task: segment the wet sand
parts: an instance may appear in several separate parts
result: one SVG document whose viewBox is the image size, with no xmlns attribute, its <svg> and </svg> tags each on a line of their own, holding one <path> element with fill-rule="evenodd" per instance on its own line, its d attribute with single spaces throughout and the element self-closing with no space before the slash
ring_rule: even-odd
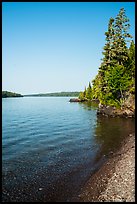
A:
<svg viewBox="0 0 137 204">
<path fill-rule="evenodd" d="M 82 189 L 78 196 L 72 199 L 72 201 L 77 202 L 97 202 L 95 201 L 102 202 L 135 202 L 135 133 L 128 135 L 125 139 L 121 144 L 120 148 L 116 151 L 115 152 L 111 152 L 108 159 L 98 171 L 94 174 L 91 177 Z"/>
</svg>

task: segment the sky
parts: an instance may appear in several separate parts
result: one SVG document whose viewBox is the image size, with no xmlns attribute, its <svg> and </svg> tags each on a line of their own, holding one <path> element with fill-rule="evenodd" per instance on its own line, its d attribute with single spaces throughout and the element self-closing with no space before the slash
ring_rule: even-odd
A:
<svg viewBox="0 0 137 204">
<path fill-rule="evenodd" d="M 3 2 L 2 5 L 2 90 L 6 90 L 23 94 L 41 93 L 45 93 L 65 91 L 83 91 L 90 81 L 91 82 L 95 77 L 101 62 L 103 47 L 105 44 L 105 36 L 104 34 L 107 30 L 109 18 L 111 17 L 115 18 L 122 6 L 125 9 L 127 17 L 129 18 L 131 27 L 129 31 L 135 40 L 135 2 L 63 2 Z"/>
</svg>

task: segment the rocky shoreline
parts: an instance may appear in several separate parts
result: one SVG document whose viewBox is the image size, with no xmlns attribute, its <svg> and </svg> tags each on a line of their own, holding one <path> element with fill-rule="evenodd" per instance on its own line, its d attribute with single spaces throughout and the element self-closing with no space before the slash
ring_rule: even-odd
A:
<svg viewBox="0 0 137 204">
<path fill-rule="evenodd" d="M 103 104 L 99 103 L 99 100 L 97 99 L 91 99 L 93 100 L 84 99 L 82 100 L 78 98 L 72 98 L 68 101 L 71 102 L 86 102 L 90 101 L 91 102 L 95 102 L 99 104 L 98 106 L 97 115 L 102 115 L 108 117 L 121 117 L 130 118 L 135 117 L 135 100 L 132 95 L 129 95 L 128 99 L 123 104 L 121 108 L 117 108 L 113 106 L 101 105 Z"/>
<path fill-rule="evenodd" d="M 135 133 L 128 135 L 122 143 L 121 146 L 116 152 L 112 153 L 108 159 L 98 171 L 94 174 L 91 177 L 85 185 L 81 190 L 80 194 L 74 199 L 73 200 L 77 202 L 97 202 L 95 201 L 102 202 L 135 202 Z"/>
<path fill-rule="evenodd" d="M 120 147 L 116 151 L 111 153 L 108 159 L 98 171 L 94 174 L 91 177 L 82 189 L 78 196 L 72 199 L 73 202 L 135 202 L 135 133 L 132 133 L 125 138 L 122 142 Z M 118 109 L 117 107 L 103 105 L 98 102 L 98 106 L 97 113 L 98 116 L 110 117 L 114 117 L 135 118 L 135 100 L 131 94 L 125 102 L 122 107 Z M 74 102 L 84 102 L 79 100 Z"/>
<path fill-rule="evenodd" d="M 97 113 L 99 115 L 101 115 L 115 117 L 124 117 L 128 118 L 135 117 L 135 99 L 133 95 L 131 94 L 129 94 L 129 95 L 126 100 L 125 100 L 121 106 L 122 107 L 118 109 L 118 108 L 112 106 L 108 106 L 100 104 L 99 105 Z"/>
<path fill-rule="evenodd" d="M 111 106 L 107 106 L 99 104 L 99 109 L 98 107 L 97 114 L 99 115 L 103 115 L 109 117 L 107 116 L 114 117 L 127 117 L 125 118 L 134 117 L 135 115 L 135 109 L 125 108 L 125 107 L 120 109 L 116 109 L 116 108 Z"/>
<path fill-rule="evenodd" d="M 97 99 L 91 99 L 93 100 L 86 99 L 82 99 L 84 100 L 77 98 L 72 98 L 68 101 L 71 102 L 95 102 L 99 103 L 99 100 Z"/>
</svg>

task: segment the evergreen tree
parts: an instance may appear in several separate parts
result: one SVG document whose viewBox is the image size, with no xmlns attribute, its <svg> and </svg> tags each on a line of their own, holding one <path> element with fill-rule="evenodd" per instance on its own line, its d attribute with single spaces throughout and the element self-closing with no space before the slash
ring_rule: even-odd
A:
<svg viewBox="0 0 137 204">
<path fill-rule="evenodd" d="M 89 85 L 86 91 L 86 98 L 90 100 L 92 99 L 92 92 L 91 83 L 89 81 Z"/>
<path fill-rule="evenodd" d="M 108 30 L 109 31 L 105 32 L 106 39 L 105 37 L 106 43 L 103 49 L 104 49 L 102 53 L 104 56 L 102 60 L 102 61 L 101 65 L 99 69 L 100 81 L 100 94 L 99 96 L 100 100 L 103 100 L 104 96 L 107 92 L 108 91 L 107 86 L 107 81 L 105 79 L 105 73 L 110 67 L 111 66 L 115 63 L 113 58 L 112 49 L 114 38 L 113 40 L 114 36 L 114 19 L 111 17 L 108 24 Z M 102 94 L 103 93 L 105 94 Z"/>
<path fill-rule="evenodd" d="M 81 101 L 85 99 L 84 94 L 84 92 L 80 92 L 79 97 L 79 98 Z"/>
<path fill-rule="evenodd" d="M 131 74 L 132 78 L 135 78 L 135 45 L 133 39 L 132 41 L 129 48 L 128 53 L 127 69 L 127 71 Z"/>
<path fill-rule="evenodd" d="M 129 75 L 131 79 L 130 82 L 131 80 L 130 87 L 130 93 L 133 93 L 134 95 L 135 91 L 135 45 L 133 39 L 132 41 L 129 48 L 128 53 L 128 57 L 126 71 Z"/>
<path fill-rule="evenodd" d="M 125 92 L 129 90 L 128 89 L 130 84 L 130 77 L 126 71 L 125 73 L 125 67 L 122 65 L 115 65 L 112 69 L 107 72 L 105 77 L 107 78 L 109 92 L 113 93 L 111 94 L 111 98 L 115 100 L 120 103 L 124 101 L 125 99 Z M 107 101 L 108 99 L 107 103 L 110 99 L 108 96 Z"/>
<path fill-rule="evenodd" d="M 92 90 L 92 97 L 93 99 L 97 99 L 101 100 L 102 94 L 101 96 L 102 90 L 102 75 L 101 77 L 100 73 L 98 73 L 95 78 L 92 82 L 93 83 Z"/>
<path fill-rule="evenodd" d="M 85 89 L 83 93 L 83 94 L 86 99 L 86 94 L 87 90 L 85 86 Z"/>
<path fill-rule="evenodd" d="M 91 89 L 91 83 L 89 81 L 89 89 Z"/>
<path fill-rule="evenodd" d="M 96 83 L 96 88 L 93 87 L 100 102 L 104 104 L 116 104 L 115 102 L 119 103 L 120 104 L 125 98 L 125 94 L 129 87 L 131 82 L 130 77 L 126 69 L 127 64 L 127 60 L 128 60 L 128 64 L 132 67 L 130 60 L 133 56 L 131 53 L 135 53 L 133 51 L 133 42 L 130 47 L 129 52 L 130 54 L 128 54 L 127 42 L 126 38 L 131 38 L 131 36 L 128 32 L 129 26 L 130 28 L 129 20 L 126 16 L 125 14 L 125 10 L 122 8 L 119 13 L 115 19 L 111 18 L 110 18 L 108 26 L 108 31 L 105 33 L 106 37 L 106 43 L 104 47 L 103 55 L 104 55 L 103 61 L 99 69 L 98 77 L 100 78 L 100 82 Z"/>
<path fill-rule="evenodd" d="M 112 48 L 113 52 L 112 51 L 113 56 L 113 60 L 114 58 L 117 64 L 118 63 L 120 65 L 124 65 L 124 63 L 128 58 L 128 50 L 126 45 L 127 39 L 133 37 L 128 33 L 128 29 L 130 28 L 129 20 L 126 15 L 125 12 L 124 8 L 121 8 L 118 15 L 117 15 L 115 19 L 115 23 L 114 28 L 115 26 L 114 33 L 114 40 Z"/>
<path fill-rule="evenodd" d="M 92 82 L 92 88 L 90 84 L 89 84 L 88 88 L 83 92 L 83 96 L 88 99 L 98 99 L 102 104 L 118 106 L 116 105 L 122 105 L 126 99 L 127 95 L 130 93 L 135 93 L 135 45 L 133 41 L 132 41 L 128 50 L 127 45 L 128 40 L 127 39 L 133 37 L 127 32 L 130 27 L 129 20 L 127 17 L 123 8 L 121 8 L 118 14 L 115 19 L 110 18 L 108 25 L 108 29 L 105 33 L 106 39 L 106 43 L 103 49 L 103 57 L 101 65 L 99 68 L 99 72 L 95 78 Z"/>
<path fill-rule="evenodd" d="M 108 68 L 108 66 L 111 66 L 113 64 L 112 51 L 113 38 L 114 34 L 114 19 L 112 18 L 110 18 L 108 26 L 108 30 L 109 31 L 105 32 L 106 37 L 105 41 L 106 39 L 106 43 L 103 49 L 105 50 L 101 53 L 104 55 L 103 62 L 101 64 L 100 71 L 102 72 Z"/>
</svg>

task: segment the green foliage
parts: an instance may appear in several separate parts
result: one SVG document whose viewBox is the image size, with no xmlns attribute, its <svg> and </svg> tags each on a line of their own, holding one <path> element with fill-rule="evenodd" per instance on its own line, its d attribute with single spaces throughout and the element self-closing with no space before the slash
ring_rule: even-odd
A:
<svg viewBox="0 0 137 204">
<path fill-rule="evenodd" d="M 13 97 L 24 97 L 20 94 L 6 91 L 2 91 L 2 98 Z"/>
<path fill-rule="evenodd" d="M 92 91 L 90 82 L 89 81 L 89 85 L 87 89 L 86 90 L 86 96 L 85 97 L 90 100 L 92 99 Z"/>
<path fill-rule="evenodd" d="M 92 82 L 92 87 L 90 86 L 85 90 L 81 96 L 91 100 L 94 99 L 99 99 L 100 103 L 103 104 L 118 107 L 122 106 L 123 102 L 126 100 L 127 94 L 131 93 L 134 94 L 135 92 L 135 45 L 132 39 L 129 49 L 127 46 L 128 38 L 133 37 L 127 32 L 130 27 L 129 20 L 126 16 L 125 11 L 122 7 L 115 19 L 111 17 L 108 24 L 108 29 L 105 33 L 106 38 L 106 42 L 102 52 L 104 56 L 100 65 L 98 74 Z"/>
<path fill-rule="evenodd" d="M 85 99 L 84 92 L 80 92 L 79 97 L 80 100 L 84 100 Z"/>
<path fill-rule="evenodd" d="M 101 99 L 101 95 L 100 94 L 103 87 L 102 84 L 102 77 L 99 72 L 98 74 L 92 82 L 93 82 L 92 93 L 93 99 Z"/>
<path fill-rule="evenodd" d="M 102 53 L 104 56 L 105 57 L 101 60 L 103 61 L 100 68 L 102 72 L 107 69 L 107 67 L 113 64 L 114 62 L 113 63 L 112 52 L 113 39 L 114 33 L 114 19 L 112 18 L 110 18 L 108 26 L 108 30 L 109 31 L 105 32 L 106 38 L 106 43 L 104 47 L 104 51 Z"/>
<path fill-rule="evenodd" d="M 85 89 L 83 93 L 83 94 L 86 99 L 86 94 L 87 90 L 85 86 Z"/>
<path fill-rule="evenodd" d="M 122 65 L 117 65 L 113 67 L 112 66 L 110 70 L 106 72 L 105 77 L 105 78 L 107 82 L 109 91 L 113 93 L 115 98 L 119 98 L 118 99 L 123 97 L 123 92 L 128 90 L 128 88 L 131 82 L 130 81 L 130 77 L 125 71 L 125 67 Z"/>
<path fill-rule="evenodd" d="M 36 96 L 41 97 L 78 97 L 80 93 L 81 92 L 57 92 L 55 93 L 49 93 L 41 94 L 43 93 L 39 94 L 35 94 L 23 95 L 26 96 L 34 96 L 38 97 Z"/>
<path fill-rule="evenodd" d="M 131 73 L 132 78 L 135 78 L 135 45 L 133 39 L 128 50 L 128 55 L 127 66 L 127 70 L 126 70 L 130 75 Z"/>
<path fill-rule="evenodd" d="M 132 94 L 135 94 L 135 87 L 133 87 L 128 91 Z"/>
<path fill-rule="evenodd" d="M 121 65 L 123 65 L 127 59 L 128 57 L 128 50 L 126 44 L 128 42 L 127 38 L 131 38 L 132 36 L 128 33 L 128 29 L 130 28 L 129 20 L 126 15 L 125 12 L 124 8 L 121 8 L 118 14 L 115 19 L 115 30 L 113 39 L 113 43 L 112 47 L 113 51 L 113 56 L 117 63 Z"/>
</svg>

